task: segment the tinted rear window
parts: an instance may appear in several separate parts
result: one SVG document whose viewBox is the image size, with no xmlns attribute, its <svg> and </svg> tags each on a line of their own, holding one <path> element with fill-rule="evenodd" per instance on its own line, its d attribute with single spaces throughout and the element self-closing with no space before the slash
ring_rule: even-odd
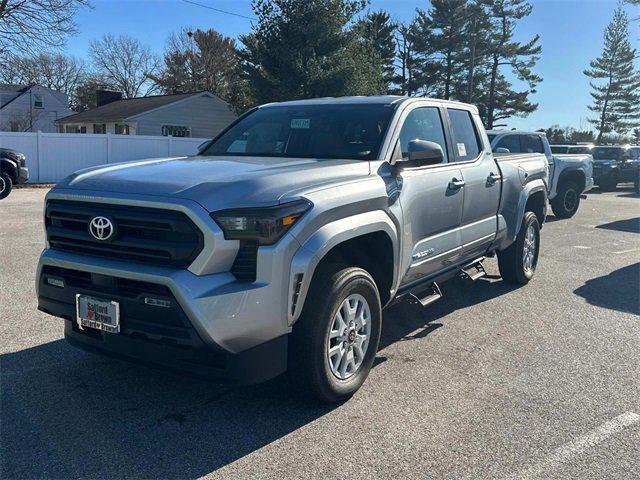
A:
<svg viewBox="0 0 640 480">
<path fill-rule="evenodd" d="M 594 147 L 591 152 L 595 160 L 619 160 L 621 157 L 624 150 L 623 148 L 607 147 Z"/>
<path fill-rule="evenodd" d="M 471 116 L 470 112 L 465 110 L 453 109 L 449 109 L 448 112 L 453 132 L 454 142 L 453 148 L 456 155 L 456 161 L 466 161 L 475 159 L 479 155 L 481 148 L 478 134 Z"/>
<path fill-rule="evenodd" d="M 319 105 L 263 107 L 248 115 L 232 127 L 204 151 L 202 155 L 229 155 L 275 157 L 298 157 L 328 159 L 336 158 L 369 160 L 375 158 L 387 128 L 393 110 L 392 106 L 380 104 L 371 105 Z"/>
</svg>

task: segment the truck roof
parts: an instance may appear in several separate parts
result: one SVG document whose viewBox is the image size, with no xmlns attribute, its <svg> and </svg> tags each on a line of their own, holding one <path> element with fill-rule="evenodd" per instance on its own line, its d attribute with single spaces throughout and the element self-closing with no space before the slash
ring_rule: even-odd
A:
<svg viewBox="0 0 640 480">
<path fill-rule="evenodd" d="M 309 99 L 304 99 L 281 102 L 275 102 L 266 104 L 261 106 L 262 107 L 278 105 L 283 106 L 310 105 L 317 105 L 334 104 L 338 105 L 361 104 L 377 104 L 386 105 L 397 104 L 417 100 L 430 100 L 453 106 L 460 106 L 478 113 L 477 109 L 474 105 L 448 100 L 426 97 L 413 97 L 394 95 L 383 95 L 379 96 L 355 96 L 333 97 L 328 97 Z"/>
<path fill-rule="evenodd" d="M 546 132 L 535 131 L 513 130 L 509 130 L 494 129 L 490 130 L 487 130 L 487 134 L 497 135 L 502 134 L 519 134 L 542 135 L 546 136 Z"/>
</svg>

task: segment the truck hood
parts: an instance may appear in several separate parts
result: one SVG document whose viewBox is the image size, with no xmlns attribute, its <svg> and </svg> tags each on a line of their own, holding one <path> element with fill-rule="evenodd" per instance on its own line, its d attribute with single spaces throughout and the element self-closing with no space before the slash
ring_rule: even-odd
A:
<svg viewBox="0 0 640 480">
<path fill-rule="evenodd" d="M 76 172 L 59 183 L 56 187 L 71 190 L 113 193 L 185 198 L 197 202 L 210 211 L 234 207 L 268 205 L 300 195 L 307 191 L 368 176 L 371 168 L 368 161 L 352 160 L 324 160 L 300 158 L 235 157 L 214 157 L 197 156 L 147 160 L 96 167 Z"/>
</svg>

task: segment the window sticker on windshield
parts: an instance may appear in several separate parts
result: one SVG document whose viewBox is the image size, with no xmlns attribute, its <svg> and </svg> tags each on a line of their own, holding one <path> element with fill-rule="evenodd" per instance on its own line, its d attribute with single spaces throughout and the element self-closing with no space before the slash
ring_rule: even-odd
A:
<svg viewBox="0 0 640 480">
<path fill-rule="evenodd" d="M 309 129 L 310 127 L 310 119 L 308 118 L 293 118 L 292 120 L 291 118 L 290 128 L 293 129 Z"/>
<path fill-rule="evenodd" d="M 463 157 L 467 155 L 466 148 L 464 143 L 457 143 L 457 147 L 459 156 Z"/>
</svg>

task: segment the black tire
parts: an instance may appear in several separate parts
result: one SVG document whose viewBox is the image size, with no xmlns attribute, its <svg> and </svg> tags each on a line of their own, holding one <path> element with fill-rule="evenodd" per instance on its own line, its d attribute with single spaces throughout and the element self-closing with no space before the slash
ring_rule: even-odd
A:
<svg viewBox="0 0 640 480">
<path fill-rule="evenodd" d="M 617 175 L 611 175 L 599 181 L 598 185 L 602 191 L 608 192 L 615 191 L 617 187 L 618 181 L 619 180 Z"/>
<path fill-rule="evenodd" d="M 580 202 L 580 194 L 578 186 L 574 181 L 567 181 L 562 184 L 559 189 L 556 196 L 551 203 L 552 210 L 555 216 L 561 218 L 571 218 L 578 210 Z"/>
<path fill-rule="evenodd" d="M 301 316 L 294 326 L 289 349 L 289 374 L 295 385 L 312 393 L 322 402 L 337 402 L 347 399 L 359 389 L 366 379 L 374 362 L 380 338 L 382 319 L 380 296 L 375 283 L 370 274 L 361 268 L 336 266 L 331 266 L 324 269 L 315 276 L 309 290 Z M 328 349 L 330 345 L 329 333 L 334 323 L 335 316 L 345 300 L 352 295 L 361 295 L 369 305 L 370 319 L 369 342 L 360 365 L 350 377 L 343 380 L 333 373 L 329 364 Z"/>
<path fill-rule="evenodd" d="M 533 212 L 526 212 L 519 232 L 515 241 L 507 248 L 497 253 L 500 274 L 505 282 L 523 285 L 529 282 L 533 277 L 537 265 L 540 243 L 540 228 L 538 220 L 536 216 Z M 531 264 L 531 268 L 526 268 L 524 260 L 525 241 L 530 227 L 533 229 L 535 250 Z"/>
<path fill-rule="evenodd" d="M 6 172 L 2 172 L 0 175 L 0 199 L 4 199 L 9 195 L 11 191 L 13 186 L 13 182 L 11 176 Z"/>
</svg>

